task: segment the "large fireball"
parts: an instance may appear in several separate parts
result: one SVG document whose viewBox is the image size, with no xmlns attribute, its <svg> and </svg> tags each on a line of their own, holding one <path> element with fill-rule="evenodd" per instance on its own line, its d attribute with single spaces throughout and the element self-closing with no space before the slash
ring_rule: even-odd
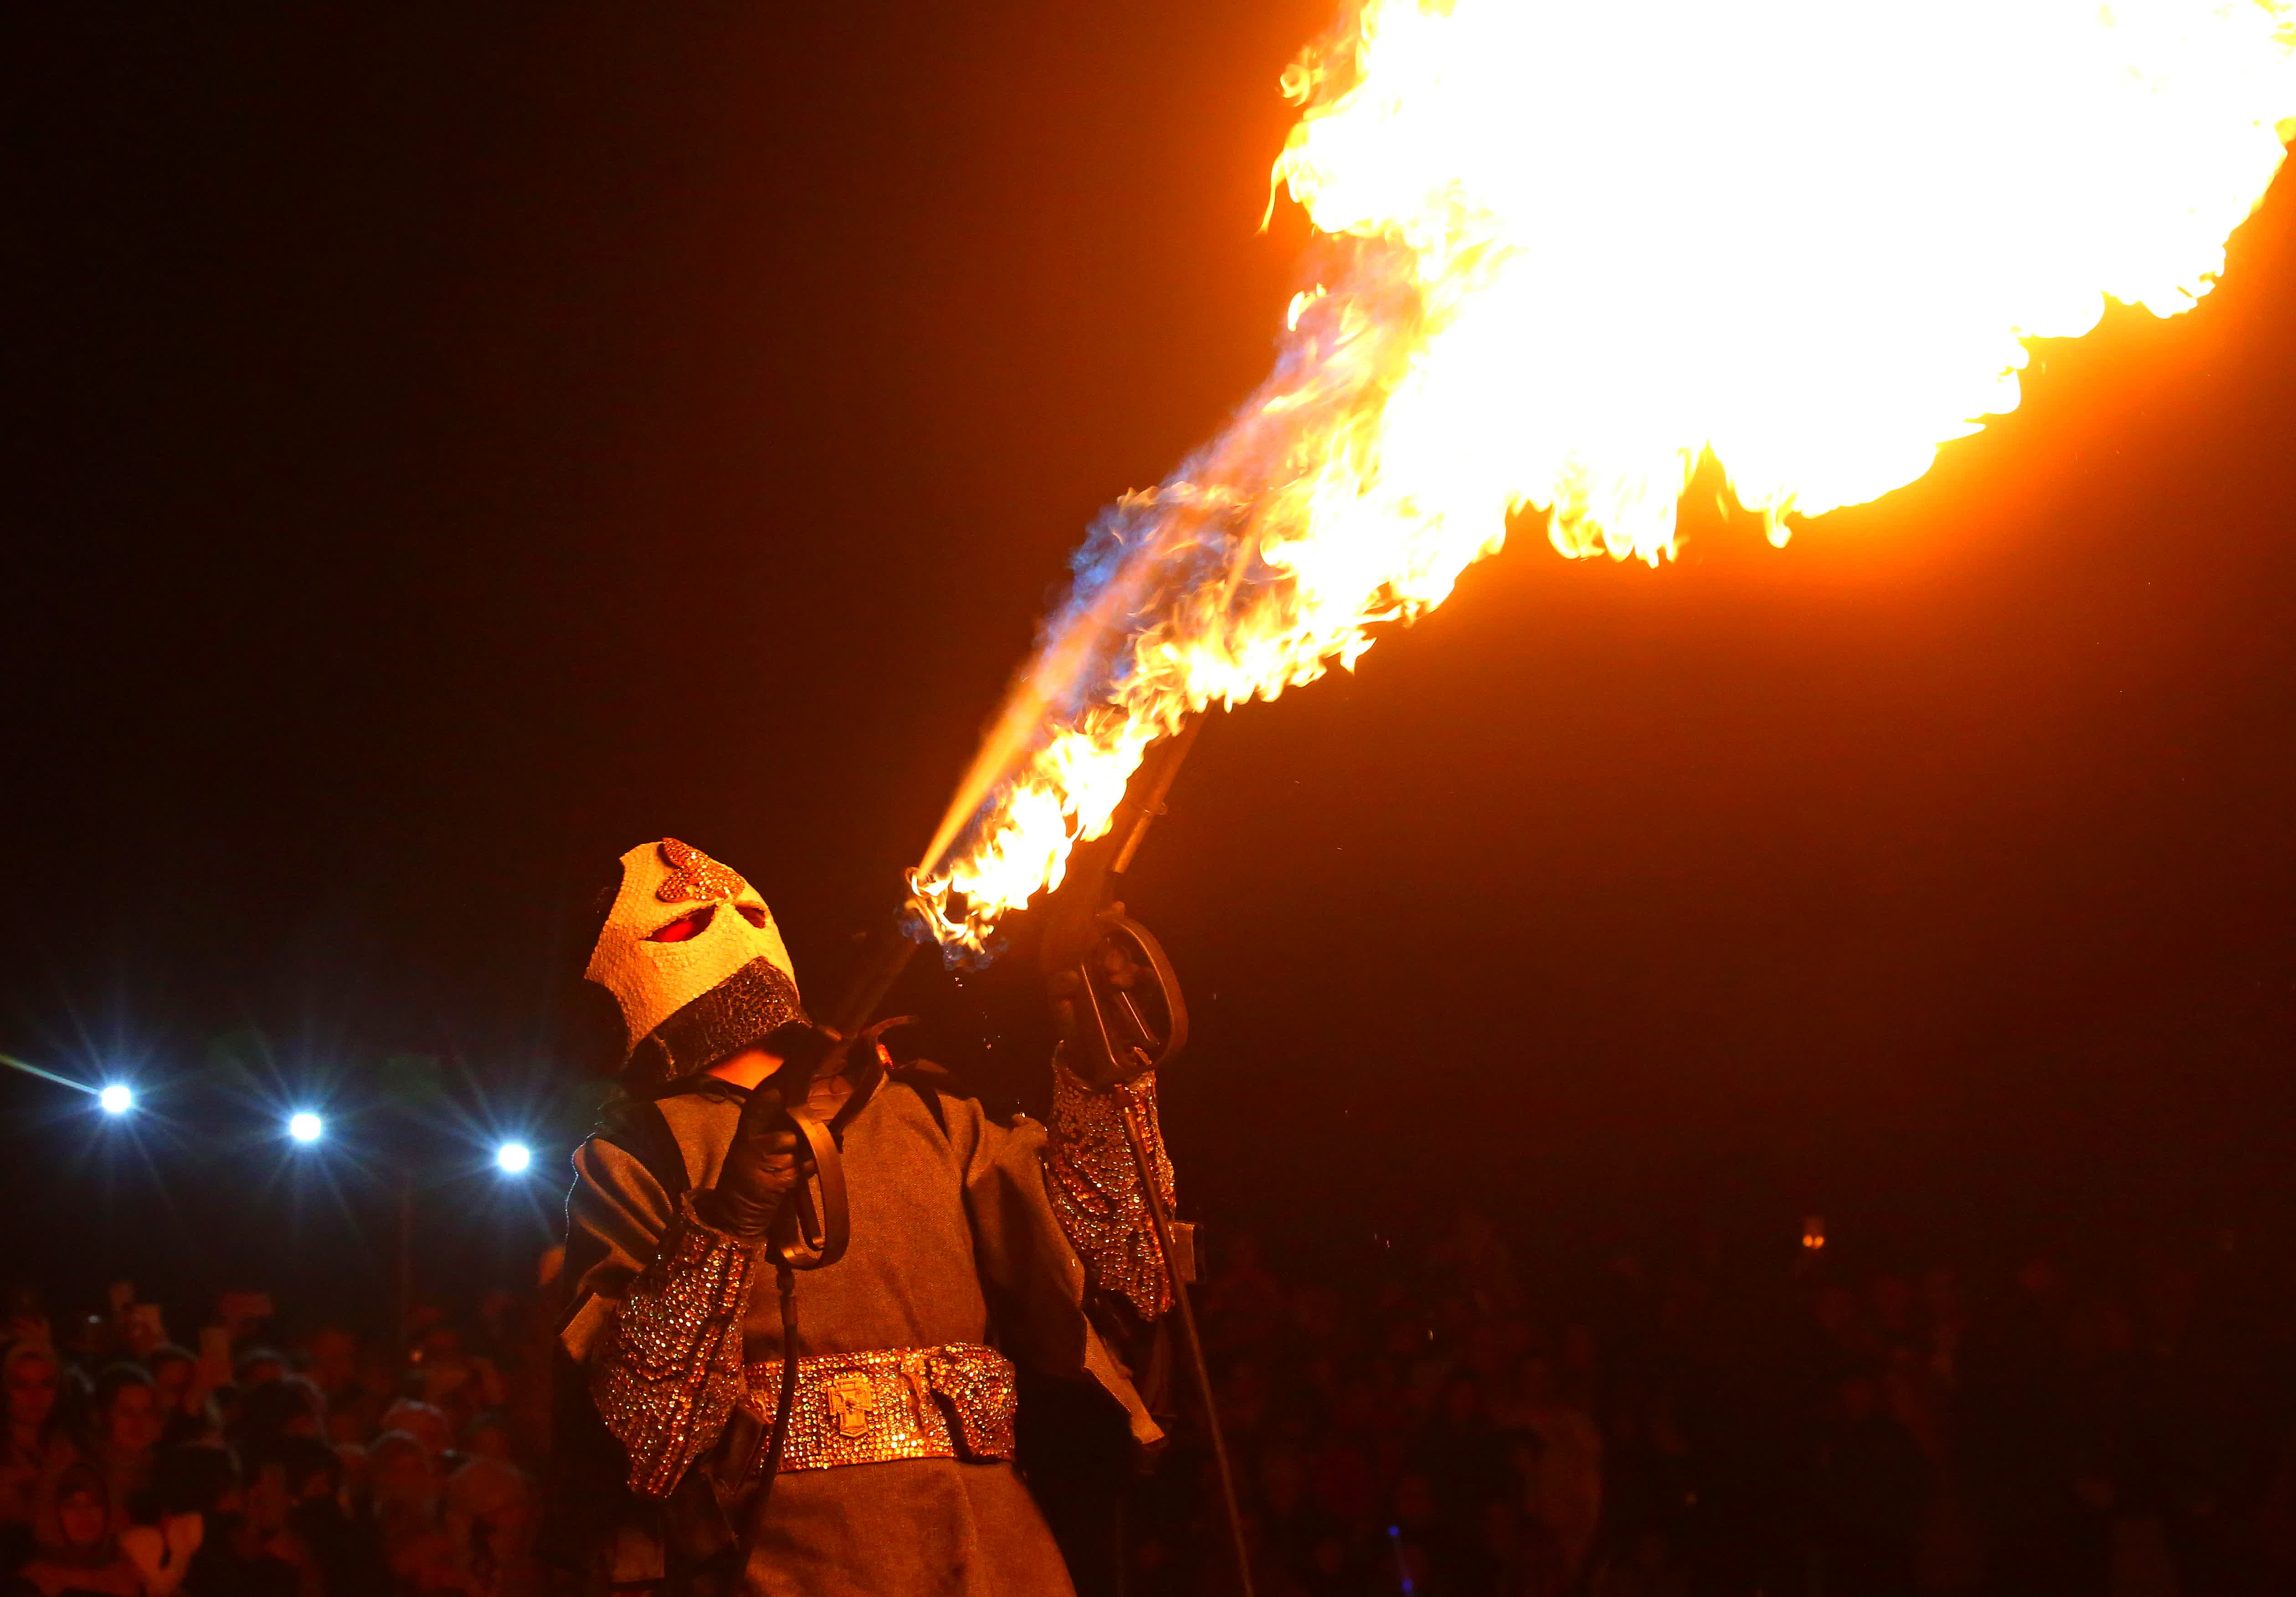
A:
<svg viewBox="0 0 2296 1597">
<path fill-rule="evenodd" d="M 1923 474 L 1939 445 L 2015 406 L 2028 340 L 2087 332 L 2111 298 L 2169 316 L 2197 302 L 2222 268 L 2226 237 L 2257 205 L 2284 156 L 2279 125 L 2296 111 L 2291 33 L 2282 4 L 2186 1 L 1937 0 L 1921 7 L 1840 0 L 1624 4 L 1610 0 L 1372 0 L 1290 70 L 1283 86 L 1304 108 L 1275 173 L 1332 245 L 1330 277 L 1294 299 L 1276 371 L 1225 431 L 1163 484 L 1111 506 L 1078 553 L 1073 594 L 1054 617 L 916 876 L 944 942 L 979 949 L 1000 915 L 1059 880 L 1072 843 L 1101 832 L 1144 749 L 1206 705 L 1270 698 L 1367 649 L 1374 627 L 1439 604 L 1467 564 L 1499 548 L 1511 513 L 1544 511 L 1558 549 L 1660 561 L 1671 553 L 1677 499 L 1708 451 L 1781 543 L 1787 521 L 1873 498 Z"/>
</svg>

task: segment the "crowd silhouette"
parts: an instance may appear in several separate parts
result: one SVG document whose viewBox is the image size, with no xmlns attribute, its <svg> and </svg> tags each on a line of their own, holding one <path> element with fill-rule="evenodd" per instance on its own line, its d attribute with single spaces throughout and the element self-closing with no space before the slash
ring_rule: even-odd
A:
<svg viewBox="0 0 2296 1597">
<path fill-rule="evenodd" d="M 2084 1265 L 2041 1253 L 1988 1269 L 1937 1259 L 1847 1263 L 1818 1236 L 1734 1259 L 1692 1244 L 1665 1268 L 1620 1249 L 1576 1269 L 1521 1269 L 1502 1224 L 1471 1208 L 1421 1250 L 1367 1241 L 1359 1260 L 1310 1268 L 1268 1256 L 1248 1233 L 1210 1226 L 1209 1272 L 1194 1290 L 1262 1597 L 2211 1597 L 2296 1591 L 2296 1405 L 2280 1273 L 2250 1263 L 2227 1237 L 2186 1257 L 2135 1249 Z M 191 1346 L 166 1340 L 162 1312 L 121 1286 L 102 1311 L 64 1312 L 29 1286 L 12 1292 L 0 1357 L 8 1429 L 0 1473 L 0 1579 L 20 1593 L 152 1597 L 384 1597 L 444 1591 L 500 1597 L 574 1590 L 537 1541 L 544 1516 L 556 1290 L 550 1254 L 530 1290 L 414 1304 L 406 1333 L 298 1316 L 293 1301 L 233 1290 L 168 1312 L 201 1327 Z M 1131 1597 L 1229 1592 L 1237 1586 L 1201 1415 L 1177 1380 L 1179 1418 L 1155 1468 L 1121 1480 L 1121 1571 L 1097 1576 Z"/>
<path fill-rule="evenodd" d="M 1936 1259 L 1845 1261 L 1818 1225 L 1740 1256 L 1686 1239 L 1662 1268 L 1635 1250 L 1595 1253 L 1582 1267 L 1521 1271 L 1500 1224 L 1470 1208 L 1423 1252 L 1366 1246 L 1358 1262 L 1299 1272 L 1273 1266 L 1250 1236 L 1231 1234 L 1198 1295 L 1263 1597 L 1344 1597 L 1409 1592 L 1425 1597 L 1888 1597 L 1965 1593 L 1974 1597 L 2195 1597 L 2296 1591 L 2296 1348 L 2280 1272 L 2251 1265 L 2226 1235 L 2185 1257 L 2130 1247 L 2078 1269 L 2046 1252 L 1984 1265 Z M 1185 1426 L 1174 1456 L 1136 1495 L 1129 1591 L 1160 1594 L 1230 1590 L 1200 1426 Z"/>
</svg>

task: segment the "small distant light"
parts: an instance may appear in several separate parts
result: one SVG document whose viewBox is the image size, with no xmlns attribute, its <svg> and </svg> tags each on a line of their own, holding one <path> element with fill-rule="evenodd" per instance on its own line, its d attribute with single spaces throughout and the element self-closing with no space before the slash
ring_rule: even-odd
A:
<svg viewBox="0 0 2296 1597">
<path fill-rule="evenodd" d="M 317 1115 L 308 1112 L 297 1112 L 290 1118 L 287 1126 L 289 1135 L 298 1142 L 308 1144 L 318 1140 L 323 1133 L 323 1122 Z"/>
<path fill-rule="evenodd" d="M 130 1089 L 125 1085 L 116 1084 L 104 1086 L 98 1095 L 100 1106 L 108 1114 L 116 1116 L 127 1113 L 134 1105 L 134 1096 Z"/>
<path fill-rule="evenodd" d="M 531 1152 L 529 1147 L 522 1143 L 513 1142 L 502 1144 L 496 1151 L 496 1162 L 504 1172 L 515 1174 L 526 1171 L 531 1164 Z"/>
</svg>

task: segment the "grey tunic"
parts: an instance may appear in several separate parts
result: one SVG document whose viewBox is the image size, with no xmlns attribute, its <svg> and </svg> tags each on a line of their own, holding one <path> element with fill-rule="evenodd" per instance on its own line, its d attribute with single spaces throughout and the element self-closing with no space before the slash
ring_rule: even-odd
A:
<svg viewBox="0 0 2296 1597">
<path fill-rule="evenodd" d="M 1085 1272 L 1048 1206 L 1040 1161 L 1046 1132 L 1026 1118 L 1001 1126 L 972 1100 L 884 1081 L 840 1130 L 850 1200 L 851 1246 L 838 1264 L 798 1277 L 800 1355 L 971 1343 L 993 1343 L 1021 1367 L 1058 1379 L 1092 1380 L 1126 1411 L 1134 1439 L 1151 1444 L 1160 1435 L 1127 1376 L 1085 1316 Z M 783 1473 L 773 1487 L 767 1529 L 745 1574 L 743 1591 L 812 1597 L 1064 1597 L 1072 1588 L 1041 1513 L 1011 1463 L 922 1458 Z M 562 1341 L 578 1361 L 612 1356 L 615 1309 L 657 1254 L 679 1210 L 678 1180 L 692 1190 L 714 1183 L 747 1094 L 707 1079 L 634 1117 L 635 1132 L 594 1135 L 578 1151 L 568 1211 L 571 1307 Z M 781 1357 L 780 1320 L 769 1269 L 758 1270 L 742 1329 L 743 1357 L 752 1363 Z M 609 1553 L 610 1578 L 627 1581 L 659 1574 L 661 1555 L 642 1524 L 623 1527 Z M 722 1476 L 714 1447 L 696 1468 Z M 741 1524 L 747 1495 L 727 1505 Z"/>
</svg>

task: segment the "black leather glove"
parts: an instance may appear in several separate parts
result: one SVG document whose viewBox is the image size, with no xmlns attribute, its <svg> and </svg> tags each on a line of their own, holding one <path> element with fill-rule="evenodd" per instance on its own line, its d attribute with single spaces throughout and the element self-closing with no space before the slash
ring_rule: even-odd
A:
<svg viewBox="0 0 2296 1597">
<path fill-rule="evenodd" d="M 711 1226 L 748 1242 L 766 1240 L 782 1208 L 801 1178 L 800 1154 L 803 1143 L 786 1111 L 781 1093 L 763 1083 L 750 1094 L 714 1188 L 697 1196 L 696 1209 Z"/>
<path fill-rule="evenodd" d="M 807 1175 L 803 1142 L 787 1111 L 790 1102 L 802 1103 L 815 1075 L 836 1052 L 839 1042 L 832 1035 L 801 1022 L 791 1022 L 763 1039 L 763 1045 L 783 1057 L 783 1067 L 750 1093 L 714 1188 L 697 1197 L 697 1209 L 713 1227 L 749 1242 L 766 1240 L 786 1201 Z"/>
</svg>

